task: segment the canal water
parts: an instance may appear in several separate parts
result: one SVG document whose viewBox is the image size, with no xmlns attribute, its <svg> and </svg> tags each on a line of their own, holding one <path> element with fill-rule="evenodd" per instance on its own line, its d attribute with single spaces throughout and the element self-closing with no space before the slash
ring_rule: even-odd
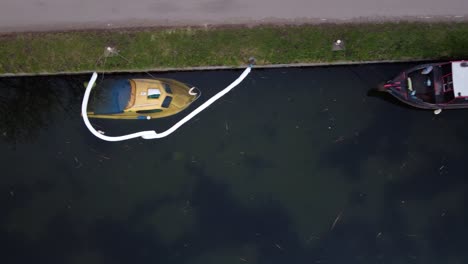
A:
<svg viewBox="0 0 468 264">
<path fill-rule="evenodd" d="M 464 150 L 468 143 L 468 110 L 443 111 L 440 115 L 407 107 L 387 96 L 378 95 L 369 91 L 411 65 L 407 64 L 370 65 L 254 70 L 242 84 L 166 139 L 148 141 L 141 139 L 112 143 L 101 141 L 89 133 L 80 117 L 80 105 L 84 90 L 83 83 L 91 76 L 0 78 L 0 209 L 0 243 L 2 263 L 344 263 L 466 263 L 468 235 L 467 156 Z M 241 71 L 218 71 L 166 73 L 156 75 L 197 85 L 204 93 L 198 104 L 236 79 Z M 186 112 L 170 118 L 146 121 L 91 120 L 94 126 L 111 136 L 149 129 L 161 131 L 184 116 Z"/>
</svg>

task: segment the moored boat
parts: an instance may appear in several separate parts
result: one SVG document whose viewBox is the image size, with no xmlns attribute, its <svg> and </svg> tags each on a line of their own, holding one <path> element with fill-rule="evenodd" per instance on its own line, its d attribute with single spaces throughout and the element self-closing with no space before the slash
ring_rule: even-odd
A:
<svg viewBox="0 0 468 264">
<path fill-rule="evenodd" d="M 93 95 L 90 99 L 87 113 L 90 118 L 125 119 L 146 119 L 166 117 L 179 113 L 186 108 L 199 97 L 200 93 L 197 89 L 181 82 L 175 80 L 159 78 L 157 79 L 107 79 L 98 84 Z"/>
<path fill-rule="evenodd" d="M 387 82 L 384 86 L 384 90 L 403 102 L 414 107 L 426 109 L 447 109 L 468 108 L 468 61 L 454 61 L 447 62 L 424 64 L 416 66 L 402 72 L 393 79 Z"/>
</svg>

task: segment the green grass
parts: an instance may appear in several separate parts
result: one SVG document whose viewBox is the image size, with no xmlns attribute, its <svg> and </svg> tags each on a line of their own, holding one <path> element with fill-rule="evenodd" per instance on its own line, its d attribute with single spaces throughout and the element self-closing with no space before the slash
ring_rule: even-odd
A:
<svg viewBox="0 0 468 264">
<path fill-rule="evenodd" d="M 104 70 L 133 70 L 157 68 L 174 68 L 206 66 L 234 66 L 245 65 L 250 56 L 254 56 L 259 64 L 320 63 L 344 61 L 358 62 L 365 61 L 420 59 L 437 59 L 466 58 L 468 54 L 468 23 L 407 23 L 356 24 L 332 24 L 293 26 L 261 26 L 250 28 L 242 27 L 151 29 L 79 32 L 41 33 L 25 33 L 0 35 L 0 73 L 27 73 Z M 95 63 L 103 54 L 106 46 L 116 47 L 121 55 L 129 59 L 130 63 L 118 57 L 108 57 L 105 66 Z M 331 43 L 338 38 L 346 41 L 346 51 L 331 52 Z"/>
</svg>

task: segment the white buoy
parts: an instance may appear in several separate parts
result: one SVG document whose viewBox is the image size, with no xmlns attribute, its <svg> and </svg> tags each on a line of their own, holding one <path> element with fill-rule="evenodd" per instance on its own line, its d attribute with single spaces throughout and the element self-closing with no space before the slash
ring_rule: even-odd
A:
<svg viewBox="0 0 468 264">
<path fill-rule="evenodd" d="M 434 114 L 437 115 L 441 113 L 442 111 L 442 109 L 436 109 L 435 111 L 434 109 Z"/>
</svg>

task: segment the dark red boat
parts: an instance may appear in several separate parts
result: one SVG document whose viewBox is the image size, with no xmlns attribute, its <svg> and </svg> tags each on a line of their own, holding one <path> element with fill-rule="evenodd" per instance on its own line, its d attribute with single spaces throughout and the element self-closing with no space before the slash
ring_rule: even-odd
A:
<svg viewBox="0 0 468 264">
<path fill-rule="evenodd" d="M 451 62 L 434 63 L 419 65 L 402 72 L 392 80 L 387 82 L 384 86 L 384 90 L 388 92 L 398 99 L 405 103 L 418 108 L 429 109 L 447 109 L 468 108 L 468 61 L 455 61 Z"/>
</svg>

